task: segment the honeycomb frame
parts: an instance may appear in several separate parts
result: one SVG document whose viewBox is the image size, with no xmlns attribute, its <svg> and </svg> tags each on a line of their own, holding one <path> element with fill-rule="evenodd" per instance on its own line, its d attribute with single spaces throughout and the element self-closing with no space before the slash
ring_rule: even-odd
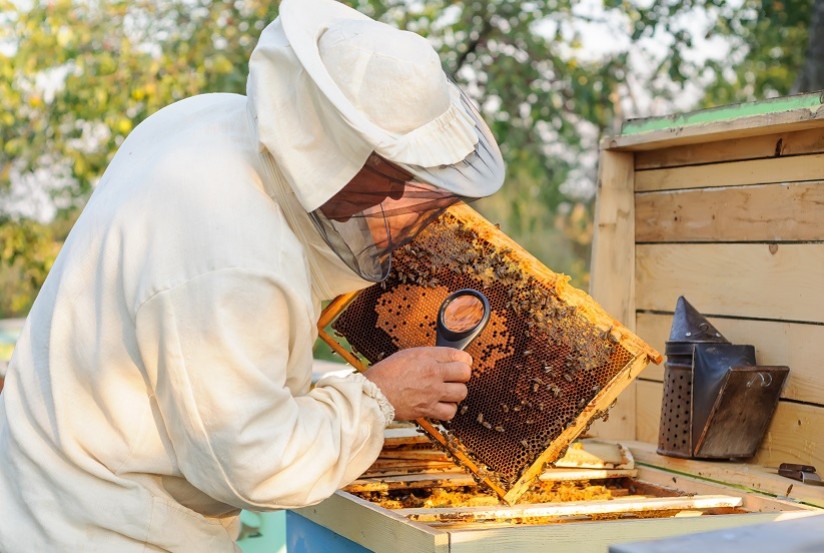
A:
<svg viewBox="0 0 824 553">
<path fill-rule="evenodd" d="M 479 481 L 493 490 L 505 503 L 514 504 L 546 466 L 561 457 L 570 443 L 599 418 L 605 418 L 612 403 L 650 361 L 660 363 L 661 355 L 602 309 L 589 295 L 569 284 L 569 277 L 553 272 L 466 204 L 453 205 L 410 244 L 396 251 L 389 279 L 359 292 L 342 296 L 329 303 L 318 322 L 319 336 L 354 367 L 361 370 L 402 348 L 435 344 L 435 319 L 441 302 L 451 292 L 461 288 L 477 288 L 489 298 L 492 313 L 485 329 L 465 350 L 473 356 L 473 374 L 468 385 L 469 393 L 451 422 L 437 423 L 421 418 L 415 422 Z"/>
</svg>

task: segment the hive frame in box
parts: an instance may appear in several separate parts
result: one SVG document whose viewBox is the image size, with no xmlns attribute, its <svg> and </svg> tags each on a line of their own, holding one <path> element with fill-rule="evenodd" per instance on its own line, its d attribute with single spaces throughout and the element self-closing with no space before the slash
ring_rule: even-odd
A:
<svg viewBox="0 0 824 553">
<path fill-rule="evenodd" d="M 512 505 L 541 473 L 546 464 L 556 460 L 595 419 L 605 416 L 611 404 L 651 360 L 659 364 L 662 356 L 607 313 L 586 293 L 571 286 L 567 277 L 553 272 L 465 204 L 457 204 L 420 234 L 413 243 L 396 252 L 393 270 L 386 282 L 333 300 L 319 319 L 319 337 L 361 372 L 367 365 L 326 329 L 332 324 L 370 364 L 397 349 L 434 343 L 434 315 L 441 300 L 450 292 L 463 287 L 479 288 L 489 297 L 493 313 L 491 321 L 468 350 L 475 357 L 469 395 L 454 420 L 441 427 L 421 418 L 416 423 L 472 474 L 506 502 Z"/>
<path fill-rule="evenodd" d="M 617 543 L 650 539 L 749 525 L 816 513 L 811 507 L 774 497 L 749 492 L 739 487 L 733 488 L 660 469 L 650 465 L 641 465 L 636 481 L 674 490 L 685 496 L 721 495 L 741 499 L 741 513 L 661 518 L 630 518 L 615 520 L 573 520 L 561 523 L 529 524 L 487 522 L 488 524 L 458 524 L 443 526 L 415 521 L 392 509 L 388 509 L 341 490 L 318 505 L 297 509 L 290 513 L 331 531 L 371 551 L 379 552 L 454 553 L 496 553 L 503 550 L 524 553 L 543 553 L 550 550 L 580 553 L 606 553 L 609 546 Z M 472 509 L 456 507 L 452 509 L 458 520 Z M 542 505 L 527 505 L 525 509 L 543 509 Z"/>
</svg>

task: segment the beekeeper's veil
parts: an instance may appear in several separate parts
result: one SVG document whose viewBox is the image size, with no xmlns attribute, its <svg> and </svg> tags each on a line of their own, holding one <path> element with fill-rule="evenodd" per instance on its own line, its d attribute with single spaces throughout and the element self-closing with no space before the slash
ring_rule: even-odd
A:
<svg viewBox="0 0 824 553">
<path fill-rule="evenodd" d="M 264 30 L 252 56 L 249 89 L 254 96 L 259 139 L 274 158 L 300 202 L 331 249 L 361 277 L 374 282 L 387 277 L 392 250 L 408 242 L 447 207 L 458 200 L 480 198 L 496 191 L 504 180 L 504 167 L 495 139 L 466 96 L 446 78 L 436 53 L 423 37 L 378 22 L 333 0 L 282 0 L 279 18 Z"/>
</svg>

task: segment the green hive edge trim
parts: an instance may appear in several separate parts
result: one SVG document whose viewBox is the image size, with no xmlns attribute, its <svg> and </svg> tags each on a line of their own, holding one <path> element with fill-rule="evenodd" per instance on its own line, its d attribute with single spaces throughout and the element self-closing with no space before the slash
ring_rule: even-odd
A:
<svg viewBox="0 0 824 553">
<path fill-rule="evenodd" d="M 621 136 L 635 135 L 642 133 L 722 121 L 802 109 L 817 110 L 824 102 L 824 92 L 818 92 L 778 97 L 772 99 L 731 105 L 666 116 L 632 119 L 625 122 L 622 127 Z"/>
</svg>

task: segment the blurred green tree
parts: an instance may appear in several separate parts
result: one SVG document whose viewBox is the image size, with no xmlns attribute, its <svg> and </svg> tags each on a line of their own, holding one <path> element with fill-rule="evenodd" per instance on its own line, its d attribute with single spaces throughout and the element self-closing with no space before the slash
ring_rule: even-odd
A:
<svg viewBox="0 0 824 553">
<path fill-rule="evenodd" d="M 677 96 L 682 85 L 698 79 L 706 88 L 705 106 L 789 92 L 805 59 L 813 0 L 723 2 L 719 0 L 602 0 L 601 23 L 611 24 L 627 38 L 606 53 L 595 55 L 586 48 L 581 26 L 598 21 L 573 0 L 352 0 L 347 3 L 379 19 L 427 36 L 439 51 L 448 74 L 467 89 L 490 122 L 509 165 L 504 191 L 477 204 L 482 212 L 553 269 L 570 274 L 577 285 L 586 286 L 592 229 L 591 202 L 596 180 L 597 145 L 603 134 L 617 131 L 627 114 L 625 98 L 635 96 L 629 82 L 634 67 L 629 46 L 660 33 L 671 37 L 669 54 L 643 76 L 642 87 L 658 97 Z M 0 316 L 26 312 L 68 228 L 122 140 L 141 120 L 166 105 L 190 95 L 215 91 L 244 93 L 248 57 L 262 28 L 277 15 L 277 3 L 258 0 L 30 0 L 0 0 L 0 226 L 0 283 L 20 282 L 19 288 L 0 299 Z M 693 32 L 678 22 L 696 10 L 707 14 L 713 26 L 706 31 L 726 37 L 733 53 L 728 60 L 700 63 L 683 54 L 693 45 Z M 13 184 L 27 179 L 49 195 L 45 213 L 21 212 Z"/>
<path fill-rule="evenodd" d="M 741 0 L 734 2 L 723 0 L 655 0 L 648 7 L 638 8 L 630 2 L 619 2 L 629 10 L 632 25 L 631 36 L 636 41 L 662 33 L 670 38 L 667 51 L 656 73 L 666 73 L 676 83 L 691 80 L 704 84 L 704 93 L 697 107 L 708 107 L 809 91 L 824 87 L 824 76 L 816 80 L 813 75 L 824 75 L 824 0 Z M 697 38 L 720 38 L 728 51 L 721 59 L 704 59 L 686 55 L 692 51 Z M 700 37 L 689 31 L 689 19 L 699 12 L 706 22 Z M 652 81 L 653 93 L 660 96 L 678 94 L 679 90 L 657 85 Z"/>
</svg>

